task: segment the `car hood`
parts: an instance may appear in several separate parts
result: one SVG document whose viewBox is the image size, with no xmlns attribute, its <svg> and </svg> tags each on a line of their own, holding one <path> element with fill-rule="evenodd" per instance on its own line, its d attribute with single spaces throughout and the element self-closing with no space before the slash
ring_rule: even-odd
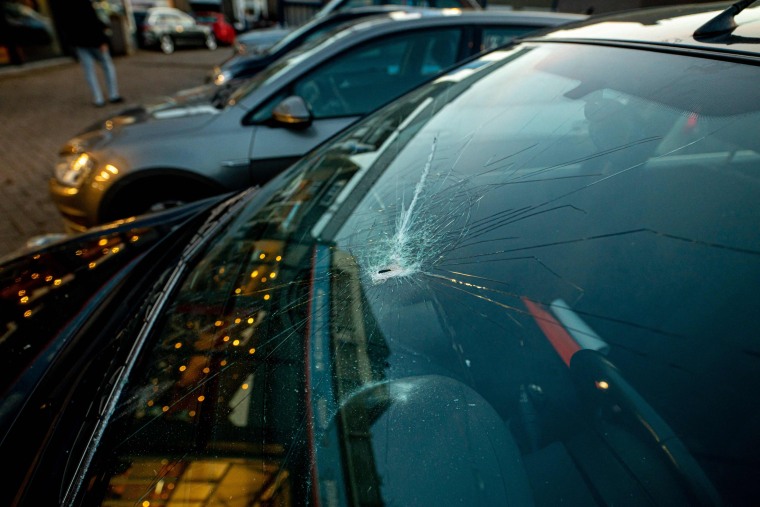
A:
<svg viewBox="0 0 760 507">
<path fill-rule="evenodd" d="M 114 135 L 128 131 L 141 137 L 148 136 L 159 136 L 166 137 L 168 133 L 175 134 L 183 134 L 202 127 L 213 119 L 224 110 L 214 106 L 216 102 L 228 89 L 210 85 L 206 85 L 181 91 L 171 96 L 158 97 L 144 104 L 128 108 L 115 115 L 96 122 L 67 143 L 64 151 L 77 152 L 94 147 L 106 140 L 110 140 Z"/>
</svg>

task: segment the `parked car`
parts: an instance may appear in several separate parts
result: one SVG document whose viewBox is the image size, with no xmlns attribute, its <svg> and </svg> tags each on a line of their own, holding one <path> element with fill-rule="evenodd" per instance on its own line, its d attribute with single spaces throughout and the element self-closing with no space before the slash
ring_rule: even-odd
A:
<svg viewBox="0 0 760 507">
<path fill-rule="evenodd" d="M 344 30 L 327 33 L 325 37 L 292 51 L 227 96 L 229 90 L 212 86 L 178 95 L 166 102 L 127 111 L 98 125 L 67 143 L 50 185 L 51 193 L 69 228 L 76 230 L 163 207 L 265 182 L 320 143 L 373 110 L 443 72 L 453 64 L 480 51 L 487 44 L 504 42 L 542 26 L 554 25 L 570 17 L 548 13 L 506 13 L 497 15 L 481 12 L 446 14 L 436 10 L 425 13 L 395 14 L 357 21 Z"/>
<path fill-rule="evenodd" d="M 9 1 L 0 2 L 0 23 L 4 28 L 3 33 L 0 33 L 0 43 L 5 45 L 10 43 L 33 46 L 50 44 L 54 40 L 52 24 L 49 18 L 42 15 L 30 7 L 19 2 Z"/>
<path fill-rule="evenodd" d="M 426 10 L 415 7 L 384 5 L 351 9 L 338 12 L 328 16 L 315 18 L 297 29 L 282 35 L 279 40 L 267 46 L 261 43 L 261 37 L 257 37 L 254 42 L 243 33 L 238 39 L 235 45 L 235 53 L 212 69 L 205 81 L 224 86 L 234 80 L 245 79 L 253 76 L 282 56 L 301 45 L 321 37 L 345 23 L 361 18 L 384 14 L 388 15 L 393 12 L 422 12 Z M 277 33 L 278 28 L 270 28 L 268 33 Z"/>
<path fill-rule="evenodd" d="M 230 45 L 234 44 L 236 36 L 236 31 L 234 26 L 227 21 L 223 13 L 206 11 L 195 12 L 193 16 L 198 24 L 211 28 L 217 43 L 225 45 Z"/>
<path fill-rule="evenodd" d="M 758 497 L 759 398 L 760 212 L 760 90 L 760 8 L 750 8 L 717 24 L 713 5 L 622 14 L 504 48 L 470 61 L 384 107 L 314 151 L 265 186 L 153 215 L 101 228 L 0 264 L 3 372 L 0 453 L 11 457 L 0 502 L 17 505 L 441 505 L 755 505 Z"/>
<path fill-rule="evenodd" d="M 363 9 L 384 6 L 395 7 L 400 9 L 408 7 L 425 8 L 454 8 L 470 10 L 479 10 L 483 7 L 475 0 L 410 0 L 401 2 L 397 0 L 333 0 L 326 3 L 322 8 L 318 10 L 307 24 L 319 21 L 323 18 L 348 10 Z M 262 54 L 270 49 L 275 44 L 279 43 L 282 39 L 296 31 L 295 27 L 278 25 L 273 27 L 250 30 L 239 35 L 235 47 L 236 54 Z M 299 27 L 297 31 L 302 31 Z"/>
<path fill-rule="evenodd" d="M 179 47 L 205 47 L 211 50 L 217 49 L 217 42 L 212 31 L 209 27 L 198 24 L 192 16 L 178 9 L 169 7 L 153 7 L 143 11 L 135 11 L 134 15 L 138 32 L 138 40 L 141 47 L 159 49 L 166 54 L 171 54 Z"/>
</svg>

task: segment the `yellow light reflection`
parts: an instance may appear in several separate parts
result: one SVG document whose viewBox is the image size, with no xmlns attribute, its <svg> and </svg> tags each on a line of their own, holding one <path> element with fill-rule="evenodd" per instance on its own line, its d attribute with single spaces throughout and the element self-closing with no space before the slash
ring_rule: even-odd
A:
<svg viewBox="0 0 760 507">
<path fill-rule="evenodd" d="M 249 387 L 250 386 L 246 383 L 244 383 L 243 385 L 242 383 L 241 389 L 243 390 L 247 390 Z"/>
<path fill-rule="evenodd" d="M 90 262 L 88 266 L 89 268 L 90 269 L 94 269 L 96 267 L 96 263 L 95 262 L 91 262 L 91 264 Z"/>
<path fill-rule="evenodd" d="M 228 336 L 224 336 L 223 339 L 224 342 L 228 342 L 230 339 L 230 337 Z"/>
<path fill-rule="evenodd" d="M 168 406 L 163 406 L 162 408 L 162 412 L 168 412 L 169 408 Z"/>
<path fill-rule="evenodd" d="M 21 304 L 25 304 L 29 302 L 29 297 L 27 296 L 25 296 L 21 298 L 20 301 Z"/>
<path fill-rule="evenodd" d="M 205 400 L 205 396 L 203 395 L 202 395 L 197 398 L 198 402 L 203 402 Z"/>
<path fill-rule="evenodd" d="M 24 317 L 27 318 L 31 317 L 32 315 L 32 310 L 28 310 L 24 312 Z"/>
<path fill-rule="evenodd" d="M 268 294 L 264 296 L 264 300 L 268 300 L 272 297 Z"/>
<path fill-rule="evenodd" d="M 99 246 L 103 246 L 107 245 L 108 241 L 108 240 L 104 238 L 104 239 L 99 240 L 98 244 Z"/>
<path fill-rule="evenodd" d="M 235 289 L 235 294 L 239 294 L 243 291 L 239 288 Z"/>
<path fill-rule="evenodd" d="M 35 280 L 39 278 L 40 275 L 37 273 L 33 273 L 31 276 L 31 278 Z"/>
<path fill-rule="evenodd" d="M 210 368 L 208 367 L 206 367 L 202 370 L 204 374 L 206 374 L 210 373 Z"/>
<path fill-rule="evenodd" d="M 278 262 L 282 260 L 282 256 L 279 256 L 279 255 L 274 259 Z"/>
<path fill-rule="evenodd" d="M 237 339 L 233 341 L 233 346 L 239 346 L 240 342 L 240 340 L 237 340 Z"/>
<path fill-rule="evenodd" d="M 227 365 L 227 361 L 226 360 L 222 360 L 220 363 L 221 366 L 225 366 Z"/>
<path fill-rule="evenodd" d="M 174 346 L 175 349 L 178 349 L 182 347 L 182 343 L 181 342 L 177 342 Z"/>
<path fill-rule="evenodd" d="M 236 323 L 234 324 L 239 324 L 241 323 L 241 319 L 240 318 L 236 318 L 234 322 Z"/>
<path fill-rule="evenodd" d="M 603 380 L 601 381 L 596 381 L 595 384 L 597 388 L 601 390 L 606 390 L 610 388 L 609 383 Z"/>
<path fill-rule="evenodd" d="M 26 292 L 25 290 L 19 290 L 18 295 L 20 297 L 21 297 L 25 296 Z"/>
<path fill-rule="evenodd" d="M 62 280 L 61 279 L 58 279 L 54 280 L 53 284 L 56 286 L 60 286 L 62 284 Z"/>
<path fill-rule="evenodd" d="M 255 318 L 252 317 L 248 318 L 247 322 L 248 324 L 252 324 L 254 323 L 254 319 Z"/>
<path fill-rule="evenodd" d="M 187 369 L 188 368 L 184 365 L 183 365 L 179 367 L 179 371 L 182 372 L 186 371 Z"/>
<path fill-rule="evenodd" d="M 261 253 L 259 256 L 259 259 L 263 259 L 262 260 L 266 258 L 266 254 L 265 253 Z"/>
<path fill-rule="evenodd" d="M 139 240 L 139 236 L 135 235 L 133 235 L 130 239 L 131 242 L 133 243 L 138 241 Z"/>
<path fill-rule="evenodd" d="M 271 272 L 269 276 L 271 279 L 275 279 L 277 275 L 275 272 Z"/>
<path fill-rule="evenodd" d="M 257 277 L 259 273 L 258 270 L 254 270 L 251 274 L 251 278 L 255 278 Z"/>
<path fill-rule="evenodd" d="M 215 324 L 216 327 L 220 327 L 223 326 L 223 321 L 216 321 Z"/>
<path fill-rule="evenodd" d="M 249 354 L 253 355 L 256 351 L 255 347 L 248 350 Z"/>
</svg>

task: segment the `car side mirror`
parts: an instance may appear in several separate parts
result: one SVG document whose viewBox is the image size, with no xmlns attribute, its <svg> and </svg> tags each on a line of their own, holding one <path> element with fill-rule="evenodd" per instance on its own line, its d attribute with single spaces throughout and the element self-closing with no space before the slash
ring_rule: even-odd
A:
<svg viewBox="0 0 760 507">
<path fill-rule="evenodd" d="M 304 99 L 298 96 L 294 95 L 286 98 L 276 105 L 272 111 L 272 121 L 277 126 L 296 129 L 306 129 L 311 125 L 313 118 L 310 108 Z"/>
</svg>

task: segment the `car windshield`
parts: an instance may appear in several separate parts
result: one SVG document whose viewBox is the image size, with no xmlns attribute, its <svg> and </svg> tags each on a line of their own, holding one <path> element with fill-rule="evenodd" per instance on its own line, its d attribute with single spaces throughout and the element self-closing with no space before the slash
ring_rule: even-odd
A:
<svg viewBox="0 0 760 507">
<path fill-rule="evenodd" d="M 469 505 L 752 504 L 758 477 L 760 353 L 755 331 L 760 327 L 760 234 L 760 165 L 758 67 L 734 62 L 620 47 L 536 42 L 486 55 L 391 104 L 308 156 L 273 185 L 265 187 L 185 272 L 123 393 L 88 483 L 91 495 L 105 495 L 105 504 L 182 501 L 202 505 L 304 504 Z"/>
</svg>

